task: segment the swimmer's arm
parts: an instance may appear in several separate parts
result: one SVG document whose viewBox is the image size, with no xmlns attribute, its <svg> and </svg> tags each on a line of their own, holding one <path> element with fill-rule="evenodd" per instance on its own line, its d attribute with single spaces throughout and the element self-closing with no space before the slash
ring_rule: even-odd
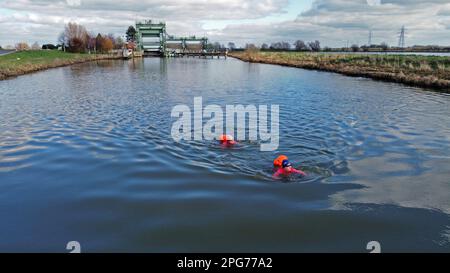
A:
<svg viewBox="0 0 450 273">
<path fill-rule="evenodd" d="M 281 169 L 278 170 L 274 173 L 272 177 L 275 179 L 279 178 L 282 173 Z"/>
<path fill-rule="evenodd" d="M 300 170 L 294 169 L 293 170 L 294 172 L 303 176 L 306 176 L 306 173 Z"/>
</svg>

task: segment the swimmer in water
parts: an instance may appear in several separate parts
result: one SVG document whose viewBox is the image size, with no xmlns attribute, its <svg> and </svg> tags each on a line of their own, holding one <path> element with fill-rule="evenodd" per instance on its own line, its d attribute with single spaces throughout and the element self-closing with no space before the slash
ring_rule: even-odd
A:
<svg viewBox="0 0 450 273">
<path fill-rule="evenodd" d="M 303 176 L 306 176 L 306 173 L 303 172 L 292 167 L 292 165 L 289 161 L 289 160 L 286 159 L 282 161 L 282 166 L 273 174 L 273 178 L 278 178 L 281 176 L 288 176 L 292 174 L 299 174 Z"/>
<path fill-rule="evenodd" d="M 237 143 L 234 139 L 233 136 L 229 135 L 222 135 L 219 139 L 220 143 L 225 146 L 232 146 L 236 144 Z"/>
<path fill-rule="evenodd" d="M 281 155 L 279 156 L 275 159 L 273 163 L 275 171 L 276 170 L 277 170 L 282 167 L 282 163 L 284 160 L 288 160 L 288 157 L 285 155 Z"/>
</svg>

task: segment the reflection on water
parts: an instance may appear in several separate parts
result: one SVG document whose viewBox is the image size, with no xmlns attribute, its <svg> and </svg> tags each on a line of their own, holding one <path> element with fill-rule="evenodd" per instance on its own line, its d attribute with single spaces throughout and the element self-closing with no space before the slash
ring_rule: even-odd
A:
<svg viewBox="0 0 450 273">
<path fill-rule="evenodd" d="M 383 251 L 449 251 L 450 214 L 450 96 L 415 88 L 334 74 L 260 64 L 249 64 L 234 60 L 172 59 L 137 59 L 130 61 L 102 61 L 51 70 L 0 82 L 0 218 L 0 251 L 65 251 L 66 241 L 79 240 L 85 251 L 277 251 L 281 252 L 318 251 L 365 251 L 366 243 L 373 240 L 381 241 Z M 204 105 L 249 104 L 280 104 L 280 146 L 278 152 L 260 152 L 259 141 L 244 141 L 230 150 L 210 141 L 174 142 L 170 136 L 172 107 L 178 104 L 192 105 L 194 96 L 202 96 Z M 288 155 L 294 166 L 307 172 L 307 177 L 272 181 L 272 161 L 280 153 Z"/>
</svg>

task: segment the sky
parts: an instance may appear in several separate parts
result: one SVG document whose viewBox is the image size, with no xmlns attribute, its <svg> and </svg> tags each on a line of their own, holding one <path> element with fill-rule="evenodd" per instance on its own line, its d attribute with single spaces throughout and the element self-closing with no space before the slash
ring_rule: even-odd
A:
<svg viewBox="0 0 450 273">
<path fill-rule="evenodd" d="M 247 43 L 261 44 L 282 41 L 293 42 L 299 39 L 306 41 L 319 40 L 323 46 L 338 47 L 354 44 L 363 45 L 368 43 L 369 32 L 372 31 L 372 43 L 386 42 L 390 45 L 398 45 L 398 34 L 402 26 L 406 26 L 406 45 L 427 45 L 431 44 L 450 45 L 450 0 L 292 0 L 0 0 L 0 46 L 13 45 L 18 42 L 37 43 L 56 43 L 59 34 L 68 22 L 78 22 L 94 33 L 111 33 L 122 36 L 129 25 L 134 25 L 135 21 L 149 19 L 167 22 L 167 32 L 172 35 L 206 35 L 211 41 L 223 43 L 234 42 L 241 46 Z"/>
</svg>

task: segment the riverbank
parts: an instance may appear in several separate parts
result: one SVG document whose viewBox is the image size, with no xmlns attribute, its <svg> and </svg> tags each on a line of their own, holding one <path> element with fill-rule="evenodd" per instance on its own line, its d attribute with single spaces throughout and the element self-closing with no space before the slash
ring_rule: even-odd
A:
<svg viewBox="0 0 450 273">
<path fill-rule="evenodd" d="M 316 70 L 335 72 L 350 76 L 366 77 L 378 80 L 401 83 L 413 86 L 431 88 L 445 92 L 450 92 L 450 57 L 401 55 L 363 55 L 341 54 L 313 53 L 285 52 L 268 52 L 247 51 L 243 52 L 230 52 L 229 56 L 248 62 L 272 64 Z"/>
<path fill-rule="evenodd" d="M 117 59 L 121 58 L 120 56 L 105 54 L 84 54 L 70 53 L 54 50 L 37 50 L 33 51 L 23 51 L 0 56 L 0 81 L 11 77 L 18 76 L 30 73 L 47 69 L 65 66 L 74 64 L 107 59 Z"/>
</svg>

